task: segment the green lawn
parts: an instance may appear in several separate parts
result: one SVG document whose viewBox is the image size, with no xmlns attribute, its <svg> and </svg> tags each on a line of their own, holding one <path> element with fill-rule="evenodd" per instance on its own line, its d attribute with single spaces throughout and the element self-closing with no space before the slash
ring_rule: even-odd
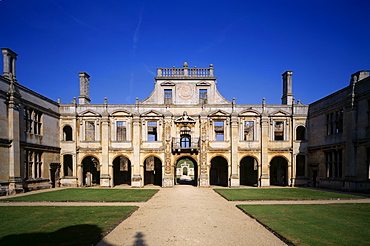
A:
<svg viewBox="0 0 370 246">
<path fill-rule="evenodd" d="M 370 245 L 370 204 L 351 204 L 336 204 L 292 205 L 239 205 L 237 206 L 270 228 L 296 245 Z"/>
<path fill-rule="evenodd" d="M 255 189 L 213 189 L 218 193 L 225 198 L 230 201 L 260 200 L 291 200 L 314 199 L 337 199 L 360 198 L 364 198 L 362 197 L 328 192 L 299 188 L 257 188 Z"/>
<path fill-rule="evenodd" d="M 154 195 L 159 189 L 100 189 L 78 188 L 70 188 L 68 189 L 58 190 L 45 192 L 36 194 L 31 194 L 24 196 L 10 198 L 1 200 L 5 201 L 92 201 L 115 202 L 131 202 L 146 201 Z"/>
<path fill-rule="evenodd" d="M 138 208 L 134 206 L 120 206 L 102 207 L 92 206 L 88 207 L 84 206 L 80 207 L 54 207 L 50 206 L 46 207 L 36 206 L 29 207 L 21 206 L 15 207 L 0 207 L 1 211 L 0 224 L 0 245 L 91 245 L 99 241 L 102 235 L 109 231 L 121 221 Z"/>
</svg>

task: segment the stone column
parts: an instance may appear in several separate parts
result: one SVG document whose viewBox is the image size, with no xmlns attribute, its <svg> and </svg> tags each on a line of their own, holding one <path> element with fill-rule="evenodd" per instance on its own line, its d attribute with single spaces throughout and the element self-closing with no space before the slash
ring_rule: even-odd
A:
<svg viewBox="0 0 370 246">
<path fill-rule="evenodd" d="M 208 124 L 207 114 L 204 112 L 202 112 L 200 118 L 200 171 L 199 182 L 199 186 L 204 187 L 209 187 L 209 178 L 207 164 L 207 149 L 208 144 L 207 131 L 207 122 Z"/>
<path fill-rule="evenodd" d="M 259 170 L 261 170 L 260 182 L 260 186 L 269 186 L 270 184 L 269 170 L 268 155 L 268 151 L 269 131 L 269 120 L 268 116 L 263 115 L 261 121 L 261 161 L 260 165 Z"/>
<path fill-rule="evenodd" d="M 238 127 L 238 120 L 237 113 L 236 115 L 232 115 L 231 120 L 231 169 L 230 186 L 233 187 L 238 187 L 240 186 L 238 162 L 238 144 L 239 140 Z"/>
<path fill-rule="evenodd" d="M 109 120 L 108 116 L 103 116 L 101 124 L 102 126 L 101 138 L 102 154 L 101 166 L 100 183 L 101 186 L 105 186 L 112 187 L 113 183 L 112 176 L 109 175 L 109 124 Z"/>
<path fill-rule="evenodd" d="M 84 181 L 82 180 L 86 177 L 83 177 L 83 165 L 84 164 L 81 163 L 77 164 L 77 175 L 78 187 L 84 186 L 83 185 Z"/>
<path fill-rule="evenodd" d="M 140 119 L 139 115 L 134 115 L 133 118 L 133 132 L 132 130 L 133 136 L 132 140 L 133 152 L 133 169 L 132 182 L 132 187 L 137 187 L 135 188 L 141 187 L 143 186 L 143 182 L 141 174 L 140 155 L 140 147 L 141 143 L 140 132 Z"/>
</svg>

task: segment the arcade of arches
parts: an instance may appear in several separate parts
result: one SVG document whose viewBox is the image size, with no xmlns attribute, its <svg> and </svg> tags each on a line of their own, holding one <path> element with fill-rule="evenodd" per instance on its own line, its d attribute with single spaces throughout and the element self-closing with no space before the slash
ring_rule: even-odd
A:
<svg viewBox="0 0 370 246">
<path fill-rule="evenodd" d="M 175 184 L 190 184 L 195 186 L 199 186 L 199 167 L 196 161 L 190 157 L 181 157 L 176 162 L 174 169 Z M 209 171 L 209 181 L 210 185 L 227 187 L 229 184 L 230 173 L 229 172 L 229 165 L 226 159 L 221 156 L 217 156 L 211 159 Z M 246 156 L 241 159 L 239 165 L 240 185 L 258 187 L 258 163 L 257 159 L 251 156 Z M 148 156 L 143 163 L 144 175 L 144 185 L 151 185 L 162 186 L 163 174 L 163 165 L 161 160 L 157 157 L 153 156 Z M 118 156 L 113 161 L 113 182 L 114 186 L 121 185 L 131 185 L 132 175 L 132 167 L 130 159 L 124 156 Z M 288 161 L 283 157 L 278 156 L 271 159 L 269 170 L 271 185 L 284 186 L 288 185 Z M 100 166 L 99 161 L 96 157 L 88 156 L 82 160 L 83 185 L 87 186 L 100 185 Z M 66 155 L 66 163 L 70 156 Z"/>
</svg>

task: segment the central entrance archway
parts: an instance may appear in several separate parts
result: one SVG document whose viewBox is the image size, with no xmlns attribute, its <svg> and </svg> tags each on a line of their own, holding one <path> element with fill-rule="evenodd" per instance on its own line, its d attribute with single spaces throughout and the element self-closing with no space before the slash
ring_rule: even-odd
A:
<svg viewBox="0 0 370 246">
<path fill-rule="evenodd" d="M 184 184 L 197 186 L 198 180 L 198 166 L 195 160 L 189 157 L 183 157 L 178 160 L 175 169 L 176 184 Z"/>
<path fill-rule="evenodd" d="M 149 157 L 144 160 L 144 185 L 152 184 L 155 185 L 162 186 L 162 163 L 160 159 L 156 157 L 152 156 Z"/>
<path fill-rule="evenodd" d="M 219 157 L 216 157 L 211 160 L 210 179 L 210 185 L 228 186 L 228 164 L 226 159 L 222 157 L 218 156 Z"/>
<path fill-rule="evenodd" d="M 113 162 L 113 179 L 114 185 L 126 184 L 131 185 L 131 164 L 130 160 L 126 157 L 122 156 L 119 156 L 115 158 Z"/>
</svg>

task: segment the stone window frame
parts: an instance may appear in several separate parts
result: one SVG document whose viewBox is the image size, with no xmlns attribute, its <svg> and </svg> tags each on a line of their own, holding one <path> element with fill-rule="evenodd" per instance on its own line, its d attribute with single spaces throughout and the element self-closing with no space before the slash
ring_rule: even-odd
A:
<svg viewBox="0 0 370 246">
<path fill-rule="evenodd" d="M 286 141 L 286 129 L 285 125 L 286 121 L 281 119 L 274 119 L 272 125 L 272 133 L 273 141 Z M 277 139 L 278 135 L 281 132 L 282 132 L 282 134 L 281 139 Z M 278 128 L 282 128 L 282 131 L 278 131 L 277 130 Z M 281 126 L 279 127 L 276 126 L 279 125 L 281 124 Z"/>
<path fill-rule="evenodd" d="M 65 141 L 69 142 L 73 141 L 73 127 L 71 125 L 67 124 L 63 126 L 63 139 L 62 137 L 63 141 Z M 66 129 L 70 129 L 70 133 L 69 130 Z"/>
<path fill-rule="evenodd" d="M 28 179 L 38 179 L 42 178 L 43 172 L 42 168 L 43 166 L 43 153 L 42 151 L 32 150 L 26 150 L 26 159 L 25 178 Z"/>
<path fill-rule="evenodd" d="M 35 109 L 29 107 L 25 107 L 24 110 L 25 131 L 25 132 L 29 134 L 40 135 L 41 137 L 43 130 L 42 125 L 43 119 L 43 114 L 42 112 Z"/>
<path fill-rule="evenodd" d="M 337 109 L 325 114 L 326 126 L 326 136 L 338 134 L 343 132 L 344 111 L 343 109 L 344 108 L 339 108 Z"/>
<path fill-rule="evenodd" d="M 240 141 L 249 142 L 254 142 L 258 141 L 257 126 L 258 122 L 257 117 L 242 117 L 240 120 Z M 246 122 L 253 122 L 253 139 L 246 140 L 245 135 L 246 137 L 245 133 L 246 129 L 245 128 Z"/>
<path fill-rule="evenodd" d="M 64 154 L 63 157 L 63 176 L 65 177 L 69 177 L 74 176 L 73 159 L 73 155 L 71 154 Z M 69 163 L 69 159 L 68 162 L 66 156 L 70 156 L 70 161 Z"/>
<path fill-rule="evenodd" d="M 325 155 L 325 173 L 326 178 L 342 178 L 343 176 L 343 150 L 341 149 L 336 149 L 332 150 L 324 151 Z"/>
<path fill-rule="evenodd" d="M 173 102 L 173 89 L 171 88 L 166 88 L 165 86 L 164 90 L 163 94 L 164 93 L 163 99 L 164 97 L 164 103 L 167 104 L 172 104 Z"/>
<path fill-rule="evenodd" d="M 80 122 L 80 141 L 83 142 L 99 142 L 100 140 L 100 119 L 97 117 L 84 117 Z M 94 124 L 94 130 L 95 132 L 93 136 L 94 136 L 94 139 L 92 140 L 87 140 L 86 131 L 86 122 L 93 122 Z"/>
<path fill-rule="evenodd" d="M 298 141 L 306 141 L 307 139 L 306 126 L 302 125 L 302 124 L 298 125 L 297 125 L 295 129 L 295 140 Z M 303 130 L 299 130 L 301 129 L 303 128 Z"/>
<path fill-rule="evenodd" d="M 115 141 L 120 142 L 127 142 L 127 122 L 123 120 L 119 120 L 115 121 L 115 131 L 116 135 L 115 137 Z"/>
</svg>

